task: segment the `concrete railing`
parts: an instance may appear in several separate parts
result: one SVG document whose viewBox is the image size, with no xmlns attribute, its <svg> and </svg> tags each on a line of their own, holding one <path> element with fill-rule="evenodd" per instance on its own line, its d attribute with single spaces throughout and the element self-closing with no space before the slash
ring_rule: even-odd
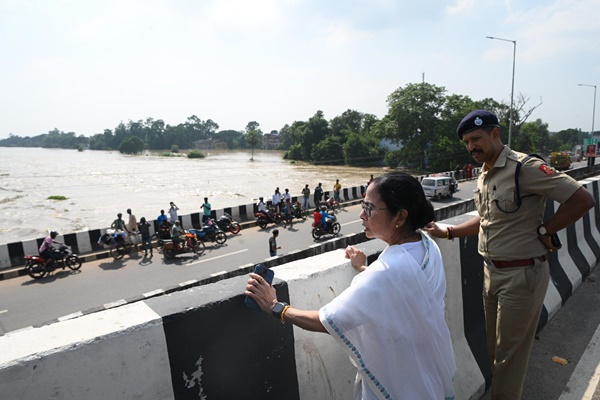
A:
<svg viewBox="0 0 600 400">
<path fill-rule="evenodd" d="M 246 276 L 236 276 L 187 289 L 40 327 L 6 334 L 0 338 L 0 389 L 3 399 L 46 398 L 124 399 L 137 398 L 184 399 L 210 398 L 261 399 L 351 399 L 355 370 L 342 348 L 325 334 L 307 332 L 246 308 L 243 303 Z M 481 292 L 483 281 L 482 259 L 477 252 L 477 236 L 452 241 L 436 240 L 442 251 L 447 281 L 446 317 L 451 333 L 458 368 L 454 382 L 457 399 L 477 399 L 482 395 L 490 375 L 486 356 Z M 539 327 L 543 327 L 600 260 L 600 178 L 581 181 L 596 199 L 596 206 L 577 222 L 559 233 L 565 247 L 549 257 L 551 278 Z M 355 274 L 341 250 L 347 243 L 330 242 L 331 251 L 276 266 L 274 283 L 280 299 L 303 309 L 318 309 L 347 288 Z M 378 240 L 357 244 L 373 260 L 384 247 L 384 243 Z M 455 224 L 472 217 L 472 212 L 443 221 L 439 224 Z M 558 205 L 548 201 L 549 213 Z M 244 274 L 251 270 L 248 266 L 243 269 Z"/>
</svg>

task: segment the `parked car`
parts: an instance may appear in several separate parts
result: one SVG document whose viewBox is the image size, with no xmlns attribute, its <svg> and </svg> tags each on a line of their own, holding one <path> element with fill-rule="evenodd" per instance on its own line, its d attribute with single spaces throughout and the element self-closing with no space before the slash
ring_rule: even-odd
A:
<svg viewBox="0 0 600 400">
<path fill-rule="evenodd" d="M 440 200 L 444 198 L 452 198 L 453 194 L 457 189 L 458 183 L 454 178 L 446 176 L 432 176 L 423 178 L 421 183 L 426 197 L 430 198 L 435 201 Z"/>
</svg>

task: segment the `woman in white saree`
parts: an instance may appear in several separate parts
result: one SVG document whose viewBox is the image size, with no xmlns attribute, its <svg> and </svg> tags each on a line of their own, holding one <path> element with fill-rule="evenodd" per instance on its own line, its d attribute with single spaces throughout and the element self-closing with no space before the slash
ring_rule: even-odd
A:
<svg viewBox="0 0 600 400">
<path fill-rule="evenodd" d="M 440 252 L 434 241 L 419 230 L 434 219 L 433 207 L 425 197 L 421 186 L 415 178 L 404 173 L 392 172 L 375 178 L 367 189 L 360 216 L 367 237 L 381 239 L 388 244 L 377 260 L 367 267 L 365 253 L 351 246 L 345 252 L 354 268 L 360 272 L 353 280 L 349 288 L 319 310 L 308 311 L 296 309 L 277 300 L 275 290 L 258 275 L 250 273 L 246 293 L 257 301 L 262 310 L 307 330 L 329 333 L 345 350 L 358 370 L 355 386 L 355 399 L 454 399 L 452 380 L 456 370 L 449 331 L 444 318 L 445 275 Z"/>
</svg>

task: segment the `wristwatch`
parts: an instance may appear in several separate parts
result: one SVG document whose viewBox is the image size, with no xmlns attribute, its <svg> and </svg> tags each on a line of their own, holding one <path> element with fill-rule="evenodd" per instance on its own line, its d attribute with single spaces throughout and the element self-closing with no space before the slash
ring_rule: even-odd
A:
<svg viewBox="0 0 600 400">
<path fill-rule="evenodd" d="M 275 304 L 272 309 L 272 313 L 273 317 L 278 318 L 276 319 L 281 319 L 281 315 L 284 310 L 288 304 L 284 302 L 279 302 Z"/>
<path fill-rule="evenodd" d="M 538 227 L 538 234 L 541 236 L 550 236 L 550 235 L 547 231 L 545 226 L 543 224 Z"/>
</svg>

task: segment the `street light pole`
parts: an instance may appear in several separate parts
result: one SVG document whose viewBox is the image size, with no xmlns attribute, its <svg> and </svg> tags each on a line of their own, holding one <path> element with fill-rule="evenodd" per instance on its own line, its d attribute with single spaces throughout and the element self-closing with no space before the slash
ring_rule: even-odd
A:
<svg viewBox="0 0 600 400">
<path fill-rule="evenodd" d="M 514 91 L 515 67 L 516 55 L 516 40 L 512 40 L 494 37 L 487 36 L 485 37 L 489 39 L 505 41 L 513 43 L 513 63 L 512 78 L 511 95 L 511 99 L 509 119 L 509 126 L 508 145 L 509 149 L 511 146 L 512 135 L 513 117 L 513 113 Z"/>
<path fill-rule="evenodd" d="M 594 129 L 595 115 L 596 95 L 596 91 L 597 87 L 596 85 L 582 84 L 578 84 L 578 86 L 582 86 L 593 87 L 594 89 L 594 97 L 593 108 L 592 125 L 592 129 L 590 135 L 590 137 L 593 137 Z"/>
</svg>

